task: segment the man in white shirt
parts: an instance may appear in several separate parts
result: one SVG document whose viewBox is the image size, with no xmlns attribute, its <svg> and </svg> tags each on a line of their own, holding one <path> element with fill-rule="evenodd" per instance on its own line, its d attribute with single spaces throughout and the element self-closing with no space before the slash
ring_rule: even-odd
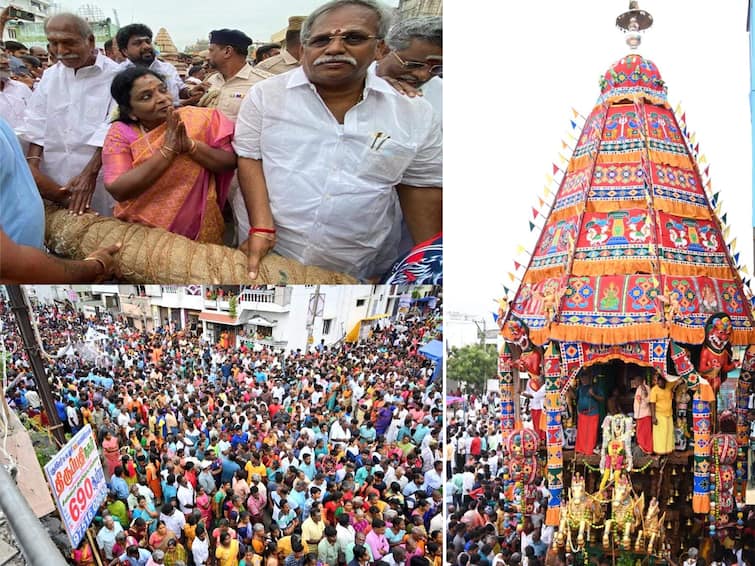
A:
<svg viewBox="0 0 755 566">
<path fill-rule="evenodd" d="M 199 524 L 196 529 L 196 536 L 192 544 L 191 550 L 195 566 L 205 566 L 209 559 L 209 536 L 204 525 L 203 524 Z"/>
<path fill-rule="evenodd" d="M 22 83 L 10 78 L 10 60 L 1 40 L 0 42 L 0 117 L 4 118 L 11 128 L 16 128 L 21 124 L 28 99 L 31 97 L 32 92 L 30 88 Z"/>
<path fill-rule="evenodd" d="M 206 90 L 203 85 L 193 85 L 190 90 L 183 82 L 174 66 L 169 63 L 157 60 L 152 41 L 153 35 L 151 29 L 144 24 L 134 23 L 120 28 L 115 36 L 119 51 L 127 58 L 120 65 L 121 70 L 134 66 L 140 66 L 147 67 L 163 76 L 169 91 L 173 99 L 174 106 L 189 105 L 195 104 Z"/>
<path fill-rule="evenodd" d="M 57 63 L 46 70 L 28 102 L 23 121 L 16 131 L 21 139 L 30 143 L 27 159 L 39 191 L 44 198 L 66 205 L 72 213 L 82 213 L 90 208 L 102 215 L 111 216 L 114 201 L 105 189 L 100 172 L 102 146 L 109 127 L 108 121 L 113 104 L 109 87 L 118 70 L 118 65 L 95 49 L 95 40 L 89 24 L 81 18 L 72 14 L 62 13 L 47 19 L 45 30 L 51 53 L 56 57 Z"/>
<path fill-rule="evenodd" d="M 177 477 L 178 486 L 177 491 L 177 498 L 179 506 L 179 510 L 186 516 L 190 515 L 193 512 L 195 496 L 194 489 L 190 483 L 186 479 L 182 474 Z"/>
<path fill-rule="evenodd" d="M 431 106 L 419 97 L 411 99 L 396 92 L 387 82 L 366 71 L 382 48 L 390 17 L 374 0 L 328 3 L 313 11 L 302 26 L 302 67 L 256 84 L 242 103 L 237 122 L 234 146 L 239 158 L 239 180 L 248 210 L 252 236 L 241 245 L 249 257 L 250 276 L 255 279 L 260 259 L 272 250 L 302 262 L 364 278 L 383 275 L 398 257 L 402 216 L 415 243 L 423 242 L 440 232 L 442 201 L 442 133 Z"/>
</svg>

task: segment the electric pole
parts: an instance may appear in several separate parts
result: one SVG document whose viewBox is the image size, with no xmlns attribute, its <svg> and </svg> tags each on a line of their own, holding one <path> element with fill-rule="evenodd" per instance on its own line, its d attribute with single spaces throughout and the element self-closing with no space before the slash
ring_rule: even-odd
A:
<svg viewBox="0 0 755 566">
<path fill-rule="evenodd" d="M 49 428 L 59 447 L 65 446 L 66 441 L 62 424 L 59 419 L 50 387 L 45 371 L 40 351 L 40 344 L 37 343 L 31 322 L 31 314 L 25 299 L 25 291 L 18 285 L 6 285 L 11 304 L 11 309 L 14 314 L 21 337 L 31 365 L 34 378 L 43 406 L 48 418 Z"/>
<path fill-rule="evenodd" d="M 315 289 L 315 293 L 311 296 L 306 328 L 307 328 L 307 342 L 306 351 L 308 352 L 314 341 L 313 335 L 314 333 L 314 326 L 320 303 L 320 285 L 318 284 Z"/>
</svg>

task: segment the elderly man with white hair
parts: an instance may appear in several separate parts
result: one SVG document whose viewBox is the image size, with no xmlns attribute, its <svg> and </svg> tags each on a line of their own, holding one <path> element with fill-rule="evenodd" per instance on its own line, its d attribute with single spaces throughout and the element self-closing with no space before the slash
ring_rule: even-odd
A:
<svg viewBox="0 0 755 566">
<path fill-rule="evenodd" d="M 30 144 L 27 159 L 39 191 L 44 198 L 66 205 L 72 213 L 82 213 L 91 209 L 103 215 L 112 216 L 113 199 L 104 188 L 101 172 L 101 151 L 108 128 L 112 104 L 110 85 L 119 68 L 117 64 L 96 49 L 94 35 L 88 23 L 77 15 L 62 13 L 49 17 L 44 26 L 50 51 L 55 56 L 57 63 L 46 70 L 28 102 L 23 122 L 16 130 L 20 138 Z"/>
<path fill-rule="evenodd" d="M 422 91 L 425 98 L 433 107 L 439 119 L 442 115 L 442 77 L 443 69 L 442 16 L 423 16 L 414 18 L 406 18 L 395 24 L 390 30 L 386 38 L 387 49 L 383 52 L 376 64 L 376 72 L 379 77 L 396 79 Z"/>
</svg>

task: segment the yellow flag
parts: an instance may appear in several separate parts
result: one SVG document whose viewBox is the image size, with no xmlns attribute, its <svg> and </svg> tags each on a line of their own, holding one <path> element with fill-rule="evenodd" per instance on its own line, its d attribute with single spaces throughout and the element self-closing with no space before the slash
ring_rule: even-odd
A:
<svg viewBox="0 0 755 566">
<path fill-rule="evenodd" d="M 732 254 L 736 247 L 737 238 L 735 237 L 731 242 L 729 245 L 730 247 L 730 252 L 731 250 Z"/>
<path fill-rule="evenodd" d="M 696 137 L 696 133 L 694 132 L 690 135 L 689 139 L 691 144 L 694 145 L 695 143 Z"/>
<path fill-rule="evenodd" d="M 749 275 L 749 271 L 747 266 L 745 265 L 743 265 L 740 270 L 740 271 L 746 275 Z"/>
<path fill-rule="evenodd" d="M 731 226 L 726 226 L 723 231 L 724 239 L 728 239 L 730 231 Z"/>
<path fill-rule="evenodd" d="M 675 113 L 678 115 L 681 115 L 681 105 L 682 104 L 678 103 L 675 109 Z"/>
<path fill-rule="evenodd" d="M 705 155 L 701 155 L 699 159 L 698 158 L 698 163 L 701 164 L 707 163 L 707 158 Z"/>
<path fill-rule="evenodd" d="M 716 216 L 720 217 L 722 212 L 722 203 L 720 200 L 719 202 L 716 206 L 715 211 Z"/>
<path fill-rule="evenodd" d="M 540 197 L 538 197 L 538 202 L 540 207 L 543 207 L 544 204 L 544 200 Z"/>
<path fill-rule="evenodd" d="M 514 273 L 510 272 L 508 274 L 510 281 L 513 282 L 515 281 L 515 277 Z"/>
<path fill-rule="evenodd" d="M 550 197 L 552 194 L 551 190 L 546 186 L 544 189 L 544 194 L 546 197 Z"/>
<path fill-rule="evenodd" d="M 552 184 L 554 180 L 553 176 L 551 174 L 547 174 L 546 177 L 546 181 L 548 184 Z"/>
<path fill-rule="evenodd" d="M 518 255 L 524 253 L 526 250 L 526 248 L 522 245 L 521 244 L 517 246 L 516 250 L 516 254 Z"/>
</svg>

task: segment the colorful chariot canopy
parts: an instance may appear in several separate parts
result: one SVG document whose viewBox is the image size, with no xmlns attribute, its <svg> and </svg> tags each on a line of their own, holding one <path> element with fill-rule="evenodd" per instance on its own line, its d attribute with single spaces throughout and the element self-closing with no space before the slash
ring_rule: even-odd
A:
<svg viewBox="0 0 755 566">
<path fill-rule="evenodd" d="M 667 87 L 655 63 L 633 52 L 613 64 L 600 79 L 601 93 L 594 108 L 586 119 L 516 295 L 510 305 L 507 319 L 514 315 L 528 327 L 531 340 L 540 346 L 551 339 L 599 344 L 618 344 L 671 338 L 680 343 L 700 343 L 704 341 L 706 320 L 717 311 L 729 315 L 733 327 L 731 344 L 740 345 L 755 343 L 755 325 L 749 300 L 715 205 L 708 197 L 693 146 L 667 100 Z"/>
</svg>

